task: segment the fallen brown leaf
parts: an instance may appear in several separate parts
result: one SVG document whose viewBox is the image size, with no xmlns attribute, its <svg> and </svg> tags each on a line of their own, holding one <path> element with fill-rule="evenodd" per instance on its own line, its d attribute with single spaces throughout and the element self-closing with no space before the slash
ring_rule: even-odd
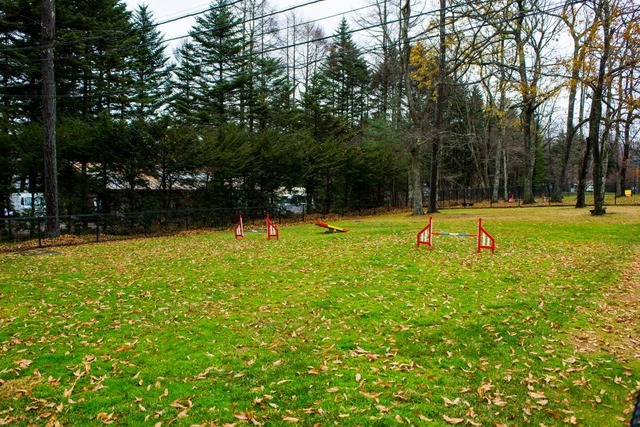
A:
<svg viewBox="0 0 640 427">
<path fill-rule="evenodd" d="M 448 417 L 447 415 L 443 415 L 443 418 L 447 423 L 455 425 L 459 424 L 465 421 L 461 418 L 456 418 Z"/>
</svg>

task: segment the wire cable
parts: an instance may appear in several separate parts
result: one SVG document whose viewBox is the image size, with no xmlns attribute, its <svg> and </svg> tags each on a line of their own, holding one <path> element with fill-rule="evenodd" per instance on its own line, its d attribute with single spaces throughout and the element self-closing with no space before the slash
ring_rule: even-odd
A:
<svg viewBox="0 0 640 427">
<path fill-rule="evenodd" d="M 234 57 L 229 59 L 230 62 L 235 61 L 240 61 L 257 55 L 261 55 L 312 44 L 323 42 L 335 37 L 334 35 L 328 35 L 305 40 L 280 46 L 276 46 L 261 50 L 258 52 L 252 52 Z M 288 8 L 272 12 L 242 22 L 249 22 L 273 16 L 323 1 L 324 0 L 314 0 L 306 3 L 292 6 Z M 347 31 L 346 34 L 355 34 L 364 31 L 368 31 L 379 27 L 379 24 L 373 24 L 368 26 L 354 29 Z M 413 20 L 433 14 L 438 14 L 441 9 L 434 9 L 410 16 L 408 19 Z M 432 35 L 426 34 L 416 36 L 412 37 L 412 42 L 424 41 L 440 37 L 436 34 Z M 481 21 L 478 25 L 470 26 L 458 30 L 458 32 L 470 31 L 481 28 L 485 26 Z M 551 13 L 566 7 L 566 2 L 555 6 L 544 12 Z M 116 49 L 104 52 L 107 53 L 113 53 L 133 48 L 129 47 L 126 49 Z M 324 58 L 320 58 L 310 62 L 309 65 L 314 65 L 324 60 Z M 399 18 L 386 23 L 391 24 L 402 22 L 403 18 Z M 81 97 L 87 95 L 83 94 L 74 95 L 70 94 L 60 96 L 73 97 Z M 525 16 L 532 16 L 541 12 L 532 10 Z M 21 97 L 21 95 L 0 94 L 3 97 Z M 372 48 L 367 51 L 360 51 L 365 54 L 375 52 L 376 48 Z M 191 35 L 186 35 L 167 40 L 168 41 L 189 37 Z M 457 6 L 450 6 L 445 9 L 451 11 L 455 10 Z M 110 96 L 105 92 L 101 92 L 96 96 Z M 553 67 L 559 65 L 557 62 L 548 66 Z M 311 21 L 307 22 L 316 22 L 327 17 Z M 143 46 L 146 44 L 139 44 L 134 47 L 139 47 Z M 37 97 L 40 95 L 22 95 Z M 291 66 L 286 64 L 281 69 Z M 304 25 L 304 22 L 293 26 Z M 213 31 L 210 29 L 201 32 Z M 72 58 L 59 58 L 57 60 Z M 234 78 L 232 74 L 229 78 Z M 489 4 L 490 0 L 485 1 Z"/>
</svg>

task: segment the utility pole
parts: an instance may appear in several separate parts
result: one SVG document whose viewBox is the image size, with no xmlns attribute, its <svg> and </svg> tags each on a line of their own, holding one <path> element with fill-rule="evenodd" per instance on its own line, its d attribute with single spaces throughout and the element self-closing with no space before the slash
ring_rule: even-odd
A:
<svg viewBox="0 0 640 427">
<path fill-rule="evenodd" d="M 60 229 L 58 205 L 57 165 L 56 144 L 56 94 L 54 66 L 55 14 L 55 0 L 42 0 L 42 68 L 43 110 L 44 150 L 44 170 L 46 214 L 46 230 L 48 238 L 54 238 L 60 236 Z"/>
</svg>

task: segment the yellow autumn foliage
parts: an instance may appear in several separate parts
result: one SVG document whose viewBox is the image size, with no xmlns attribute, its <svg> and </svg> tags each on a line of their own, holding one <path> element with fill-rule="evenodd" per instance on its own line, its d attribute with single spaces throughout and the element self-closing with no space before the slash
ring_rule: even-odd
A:
<svg viewBox="0 0 640 427">
<path fill-rule="evenodd" d="M 410 76 L 413 81 L 417 83 L 419 89 L 434 92 L 437 85 L 438 61 L 437 52 L 425 48 L 422 43 L 419 42 L 413 46 L 410 53 L 409 63 L 411 68 Z"/>
</svg>

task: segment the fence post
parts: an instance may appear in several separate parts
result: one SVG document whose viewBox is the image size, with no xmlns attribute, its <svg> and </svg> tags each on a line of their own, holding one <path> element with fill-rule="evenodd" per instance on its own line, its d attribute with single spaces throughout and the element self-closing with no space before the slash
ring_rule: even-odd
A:
<svg viewBox="0 0 640 427">
<path fill-rule="evenodd" d="M 142 214 L 143 227 L 144 231 L 144 236 L 147 237 L 148 237 L 147 224 L 146 215 L 146 211 L 143 211 Z"/>
<path fill-rule="evenodd" d="M 522 188 L 518 187 L 518 205 L 520 208 L 522 201 L 522 194 L 521 189 Z"/>
<path fill-rule="evenodd" d="M 42 244 L 41 227 L 42 218 L 39 215 L 37 218 L 37 229 L 38 243 L 38 247 L 41 248 L 42 248 Z"/>
<path fill-rule="evenodd" d="M 99 242 L 99 229 L 100 225 L 99 220 L 100 216 L 99 213 L 96 213 L 96 217 L 95 221 L 96 225 L 96 242 Z"/>
</svg>

